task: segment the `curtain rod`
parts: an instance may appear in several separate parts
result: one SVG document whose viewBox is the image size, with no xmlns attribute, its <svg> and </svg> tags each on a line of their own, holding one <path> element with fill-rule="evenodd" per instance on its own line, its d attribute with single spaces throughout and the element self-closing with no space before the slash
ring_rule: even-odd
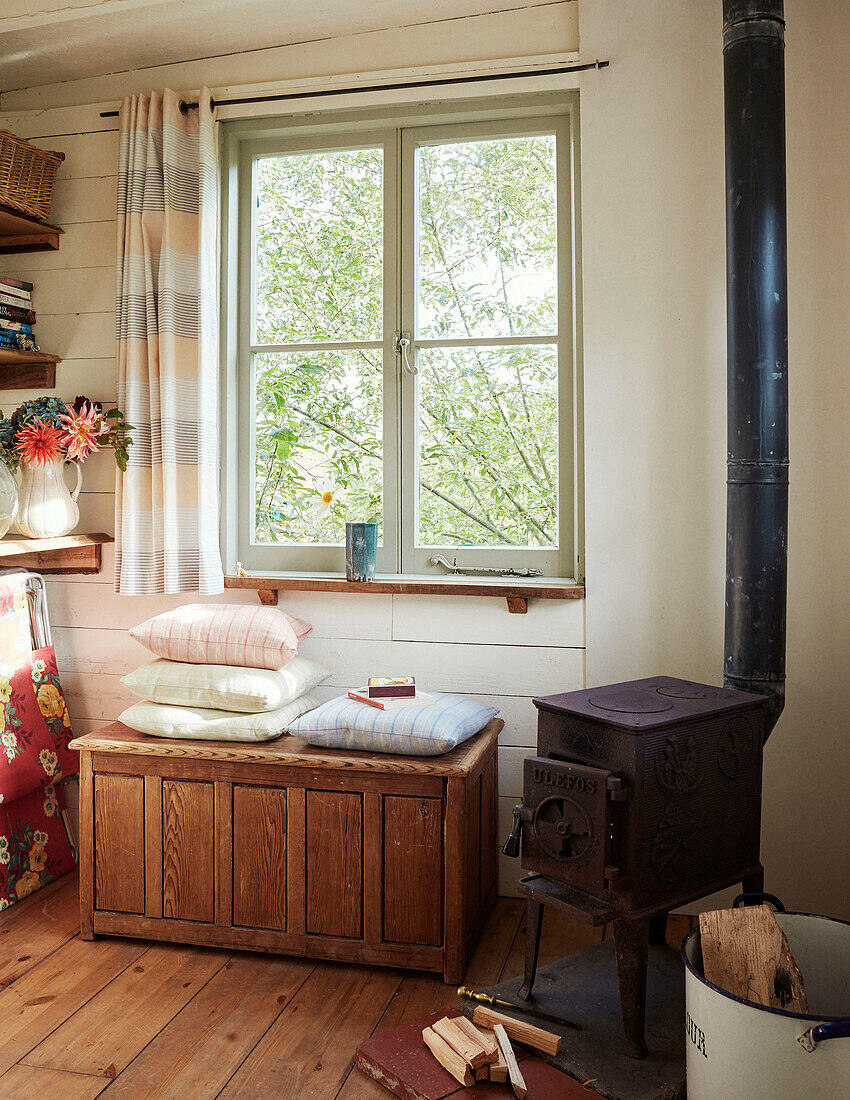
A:
<svg viewBox="0 0 850 1100">
<path fill-rule="evenodd" d="M 611 63 L 607 60 L 598 60 L 593 62 L 554 68 L 505 73 L 503 72 L 464 77 L 434 79 L 406 82 L 318 90 L 217 100 L 210 98 L 211 107 L 273 102 L 326 97 L 357 93 L 457 85 L 507 79 L 557 75 L 606 67 Z M 199 103 L 180 100 L 180 110 L 185 114 L 189 109 L 198 109 Z M 118 111 L 100 112 L 100 118 L 111 118 L 120 116 Z"/>
</svg>

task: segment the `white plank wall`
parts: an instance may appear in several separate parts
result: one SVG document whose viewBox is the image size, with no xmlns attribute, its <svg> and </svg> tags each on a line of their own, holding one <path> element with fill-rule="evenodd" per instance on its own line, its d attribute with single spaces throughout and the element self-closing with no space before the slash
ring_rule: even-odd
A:
<svg viewBox="0 0 850 1100">
<path fill-rule="evenodd" d="M 530 601 L 528 615 L 509 615 L 504 601 L 494 599 L 282 593 L 280 607 L 315 625 L 301 652 L 327 666 L 332 674 L 317 693 L 324 700 L 378 673 L 414 673 L 423 687 L 463 693 L 498 708 L 506 724 L 500 743 L 500 828 L 506 834 L 512 807 L 522 791 L 522 760 L 535 746 L 536 714 L 531 697 L 585 686 L 584 605 L 582 601 Z M 42 349 L 59 354 L 56 395 L 72 400 L 79 392 L 108 403 L 115 399 L 114 319 L 115 181 L 118 143 L 114 120 L 100 120 L 99 105 L 0 115 L 0 126 L 67 154 L 60 169 L 51 219 L 66 229 L 59 252 L 0 257 L 0 270 L 29 279 L 35 284 L 36 334 Z M 101 575 L 50 579 L 48 595 L 57 655 L 75 731 L 84 734 L 113 719 L 134 699 L 120 683 L 120 677 L 150 656 L 127 635 L 128 627 L 194 597 L 118 597 L 113 590 L 113 551 L 106 547 Z M 96 456 L 84 468 L 80 531 L 114 531 L 114 467 L 106 456 Z M 501 876 L 502 892 L 514 893 L 519 863 L 504 859 Z M 1 395 L 0 405 L 6 412 L 34 393 L 9 391 Z M 254 600 L 254 594 L 235 592 L 216 598 L 230 603 Z"/>
<path fill-rule="evenodd" d="M 496 6 L 496 11 L 429 20 L 428 4 L 411 4 L 405 25 L 283 44 L 270 43 L 267 47 L 240 53 L 158 65 L 149 50 L 137 69 L 3 93 L 2 109 L 17 112 L 35 107 L 66 109 L 67 104 L 86 104 L 162 87 L 197 89 L 201 84 L 239 96 L 244 85 L 286 79 L 304 81 L 347 76 L 346 87 L 362 82 L 363 75 L 390 69 L 404 75 L 417 69 L 446 67 L 466 74 L 482 70 L 492 58 L 523 58 L 552 54 L 575 55 L 579 47 L 579 17 L 577 0 L 536 0 Z"/>
</svg>

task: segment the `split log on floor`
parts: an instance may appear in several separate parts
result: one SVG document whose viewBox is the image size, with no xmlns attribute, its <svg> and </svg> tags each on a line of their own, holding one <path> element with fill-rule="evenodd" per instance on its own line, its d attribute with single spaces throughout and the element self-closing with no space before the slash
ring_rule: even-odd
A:
<svg viewBox="0 0 850 1100">
<path fill-rule="evenodd" d="M 771 908 L 767 904 L 734 909 L 711 911 L 700 915 L 700 932 L 704 975 L 709 982 L 734 995 L 765 1006 L 803 1013 L 808 1013 L 803 977 L 791 951 L 788 941 Z"/>
<path fill-rule="evenodd" d="M 483 1005 L 479 1005 L 474 1009 L 473 1022 L 478 1026 L 495 1029 L 496 1024 L 502 1025 L 509 1038 L 539 1050 L 551 1056 L 557 1055 L 561 1044 L 561 1036 L 503 1014 Z"/>
<path fill-rule="evenodd" d="M 426 1027 L 422 1033 L 423 1040 L 431 1052 L 444 1069 L 464 1086 L 471 1086 L 474 1082 L 474 1076 L 472 1070 L 463 1058 L 439 1035 L 431 1028 Z"/>
<path fill-rule="evenodd" d="M 490 1064 L 489 1068 L 490 1072 L 490 1080 L 494 1082 L 507 1082 L 507 1064 L 495 1038 L 495 1032 L 488 1030 L 482 1030 L 482 1034 L 489 1038 L 491 1037 L 497 1051 L 497 1060 Z"/>
<path fill-rule="evenodd" d="M 494 1035 L 491 1031 L 485 1032 L 478 1028 L 471 1020 L 463 1015 L 452 1020 L 469 1038 L 473 1040 L 485 1050 L 488 1056 L 485 1065 L 498 1060 L 499 1049 Z"/>
<path fill-rule="evenodd" d="M 458 1020 L 446 1017 L 435 1022 L 432 1026 L 433 1030 L 473 1069 L 487 1063 L 490 1056 L 484 1045 L 475 1038 L 468 1035 L 460 1025 Z"/>
<path fill-rule="evenodd" d="M 488 1063 L 475 1069 L 474 1074 L 474 1078 L 476 1083 L 490 1080 L 490 1067 Z"/>
<path fill-rule="evenodd" d="M 526 1083 L 520 1070 L 512 1047 L 504 1026 L 498 1023 L 494 1026 L 494 1033 L 501 1052 L 506 1064 L 509 1079 L 517 1100 L 524 1100 L 527 1093 Z"/>
</svg>

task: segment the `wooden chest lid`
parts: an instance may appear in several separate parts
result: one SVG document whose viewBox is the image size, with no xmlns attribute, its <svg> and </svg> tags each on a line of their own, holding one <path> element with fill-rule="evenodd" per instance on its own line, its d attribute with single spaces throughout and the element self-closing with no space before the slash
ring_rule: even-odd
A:
<svg viewBox="0 0 850 1100">
<path fill-rule="evenodd" d="M 139 755 L 167 758 L 206 760 L 341 770 L 360 773 L 385 773 L 448 776 L 464 776 L 474 771 L 496 744 L 504 722 L 495 717 L 478 733 L 450 752 L 436 756 L 411 756 L 347 750 L 319 748 L 307 745 L 302 739 L 287 735 L 273 741 L 251 743 L 168 739 L 149 736 L 135 731 L 120 722 L 115 722 L 87 735 L 74 739 L 68 747 L 86 752 Z"/>
<path fill-rule="evenodd" d="M 747 692 L 698 683 L 665 676 L 659 676 L 544 697 L 535 698 L 534 703 L 541 710 L 589 719 L 636 733 L 647 732 L 668 726 L 733 711 L 768 705 L 766 697 Z"/>
</svg>

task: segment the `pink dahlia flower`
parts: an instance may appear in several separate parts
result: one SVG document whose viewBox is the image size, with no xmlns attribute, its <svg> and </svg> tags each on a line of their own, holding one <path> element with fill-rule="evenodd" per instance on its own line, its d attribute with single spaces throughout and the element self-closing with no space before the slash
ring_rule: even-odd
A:
<svg viewBox="0 0 850 1100">
<path fill-rule="evenodd" d="M 63 430 L 62 443 L 66 450 L 68 459 L 82 461 L 92 453 L 100 449 L 98 438 L 108 431 L 108 426 L 102 421 L 100 411 L 93 403 L 83 402 L 80 407 L 58 418 Z"/>
</svg>

